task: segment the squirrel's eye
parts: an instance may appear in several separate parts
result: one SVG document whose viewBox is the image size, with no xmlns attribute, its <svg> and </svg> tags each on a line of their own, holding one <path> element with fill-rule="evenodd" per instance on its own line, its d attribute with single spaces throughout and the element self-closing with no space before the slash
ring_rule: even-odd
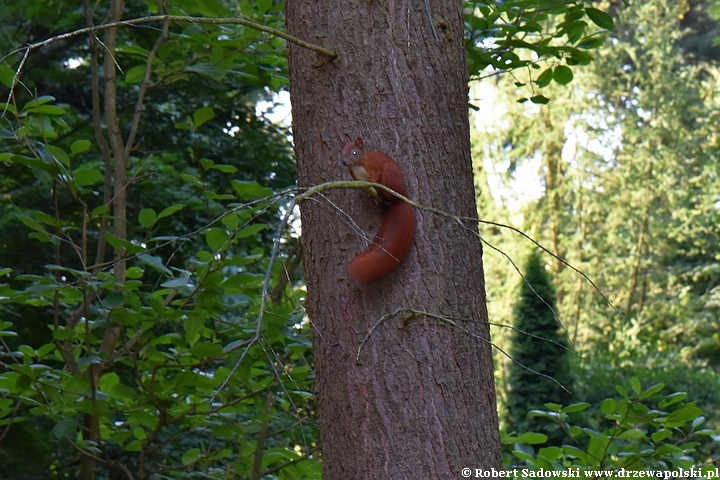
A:
<svg viewBox="0 0 720 480">
<path fill-rule="evenodd" d="M 355 156 L 359 155 L 358 154 L 358 150 L 354 149 L 352 151 L 352 155 Z"/>
</svg>

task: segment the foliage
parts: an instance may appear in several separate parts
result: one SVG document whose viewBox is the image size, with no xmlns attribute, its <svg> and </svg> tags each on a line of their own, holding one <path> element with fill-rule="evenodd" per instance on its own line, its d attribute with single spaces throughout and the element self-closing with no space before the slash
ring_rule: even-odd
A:
<svg viewBox="0 0 720 480">
<path fill-rule="evenodd" d="M 682 33 L 673 17 L 680 16 L 676 3 L 658 1 L 622 13 L 619 20 L 625 27 L 617 48 L 612 48 L 596 68 L 607 68 L 606 63 L 612 59 L 621 64 L 624 74 L 617 77 L 597 76 L 597 89 L 603 93 L 591 108 L 613 109 L 615 123 L 609 127 L 619 131 L 619 144 L 598 174 L 592 191 L 583 191 L 582 196 L 592 202 L 585 207 L 585 228 L 602 233 L 586 241 L 585 258 L 603 287 L 627 318 L 626 327 L 621 329 L 602 321 L 594 327 L 598 345 L 611 344 L 611 350 L 619 352 L 618 362 L 642 356 L 653 359 L 658 353 L 677 349 L 680 361 L 702 364 L 712 359 L 716 348 L 707 342 L 718 330 L 717 290 L 720 280 L 716 251 L 720 236 L 717 196 L 720 192 L 716 180 L 718 143 L 714 135 L 718 125 L 713 111 L 717 108 L 717 98 L 711 95 L 719 72 L 709 65 L 695 66 L 682 57 L 678 42 Z M 598 163 L 598 154 L 584 151 L 577 157 L 581 166 Z M 606 255 L 614 257 L 612 262 L 599 261 Z M 621 92 L 638 92 L 630 98 Z"/>
<path fill-rule="evenodd" d="M 525 432 L 537 430 L 540 426 L 534 418 L 527 418 L 528 412 L 548 402 L 564 403 L 570 400 L 570 392 L 573 388 L 568 355 L 569 351 L 566 338 L 560 330 L 560 326 L 556 318 L 554 291 L 549 275 L 538 252 L 534 251 L 528 257 L 525 265 L 524 280 L 520 289 L 520 297 L 516 304 L 514 329 L 512 335 L 510 352 L 513 362 L 509 364 L 506 424 L 509 431 Z M 551 431 L 550 437 L 555 437 Z M 549 438 L 554 443 L 555 438 Z"/>
<path fill-rule="evenodd" d="M 629 388 L 622 386 L 615 387 L 621 398 L 607 398 L 599 405 L 598 419 L 590 424 L 577 423 L 571 418 L 579 412 L 587 412 L 591 404 L 579 403 L 569 405 L 547 404 L 546 409 L 533 412 L 536 417 L 544 420 L 562 432 L 567 442 L 560 446 L 545 447 L 535 450 L 534 445 L 542 444 L 547 439 L 544 434 L 528 432 L 516 437 L 506 436 L 502 440 L 508 452 L 505 458 L 506 468 L 525 472 L 522 478 L 533 477 L 533 473 L 541 469 L 547 471 L 600 472 L 600 478 L 616 478 L 619 472 L 651 470 L 680 472 L 695 469 L 691 477 L 698 477 L 705 471 L 716 472 L 710 456 L 703 448 L 715 434 L 714 430 L 702 427 L 705 420 L 695 402 L 686 402 L 687 393 L 677 392 L 661 397 L 659 393 L 664 389 L 664 384 L 655 384 L 644 390 L 638 378 L 632 377 Z"/>
<path fill-rule="evenodd" d="M 677 360 L 673 363 L 664 358 L 650 364 L 645 357 L 616 364 L 616 353 L 606 352 L 598 352 L 593 357 L 593 366 L 573 365 L 575 384 L 573 395 L 592 405 L 599 405 L 608 394 L 615 391 L 615 385 L 628 382 L 632 377 L 637 377 L 649 384 L 662 383 L 671 391 L 684 391 L 701 407 L 710 425 L 716 426 L 720 417 L 720 389 L 716 388 L 720 385 L 720 376 L 712 367 L 701 367 L 689 368 L 687 364 L 679 359 L 675 352 L 669 353 Z"/>
<path fill-rule="evenodd" d="M 112 175 L 121 152 L 111 143 L 92 78 L 99 74 L 95 36 L 75 36 L 22 56 L 14 55 L 0 69 L 0 81 L 5 86 L 0 147 L 0 188 L 6 201 L 0 204 L 0 278 L 0 435 L 3 478 L 47 478 L 52 475 L 80 478 L 216 478 L 224 476 L 302 478 L 319 477 L 319 465 L 313 457 L 318 436 L 312 399 L 313 379 L 309 333 L 300 304 L 305 292 L 297 286 L 297 274 L 283 267 L 296 243 L 287 226 L 292 213 L 283 189 L 294 182 L 288 132 L 255 115 L 255 103 L 286 84 L 283 42 L 242 26 L 176 23 L 163 38 L 161 23 L 149 28 L 122 28 L 113 62 L 123 70 L 113 97 L 105 89 L 105 114 L 116 102 L 118 122 L 128 156 L 127 233 L 119 233 L 116 205 L 122 188 Z M 43 1 L 6 5 L 5 32 L 16 26 L 15 44 L 31 43 L 84 26 L 75 4 L 57 3 L 52 10 L 40 8 Z M 170 5 L 167 13 L 215 16 L 245 15 L 270 25 L 283 22 L 281 3 L 242 1 L 234 12 L 217 1 Z M 145 16 L 154 12 L 143 2 L 127 2 L 126 15 Z M 88 14 L 95 19 L 106 18 L 110 3 L 101 2 Z M 34 28 L 16 28 L 27 20 Z"/>
<path fill-rule="evenodd" d="M 716 63 L 705 61 L 684 49 L 684 39 L 707 28 L 707 17 L 700 14 L 708 2 L 686 3 L 657 0 L 615 6 L 611 11 L 615 25 L 609 41 L 597 48 L 593 64 L 573 70 L 576 79 L 571 88 L 551 84 L 546 88 L 553 100 L 548 107 L 515 103 L 521 92 L 510 78 L 497 83 L 495 94 L 505 115 L 489 124 L 483 137 L 485 160 L 509 205 L 520 203 L 519 209 L 486 207 L 487 219 L 517 224 L 541 243 L 588 276 L 613 304 L 609 305 L 587 281 L 560 261 L 552 265 L 560 315 L 573 344 L 586 361 L 576 370 L 580 394 L 590 399 L 605 398 L 617 383 L 637 375 L 692 392 L 711 422 L 717 422 L 717 390 L 706 385 L 716 385 L 718 310 L 719 275 L 717 247 L 720 242 L 718 163 L 717 82 L 720 75 Z M 487 235 L 487 240 L 509 252 L 517 252 L 522 243 L 506 233 Z M 489 295 L 498 306 L 510 304 L 503 282 L 488 281 Z M 514 182 L 531 178 L 538 184 L 537 197 L 527 199 L 528 186 L 517 188 Z M 507 306 L 496 314 L 500 317 L 510 315 Z M 500 279 L 509 273 L 497 272 Z"/>
<path fill-rule="evenodd" d="M 504 1 L 482 0 L 467 0 L 466 5 L 466 49 L 468 53 L 468 66 L 471 77 L 475 78 L 489 70 L 496 74 L 520 69 L 528 71 L 530 79 L 528 86 L 534 91 L 529 100 L 537 104 L 548 103 L 548 98 L 536 92 L 534 88 L 543 88 L 554 82 L 561 85 L 569 84 L 573 78 L 573 67 L 588 65 L 593 59 L 589 51 L 602 46 L 602 33 L 613 30 L 613 19 L 606 13 L 596 8 L 585 6 L 582 1 L 544 0 L 516 0 Z M 599 30 L 591 33 L 589 21 Z M 516 86 L 527 85 L 517 79 Z M 519 101 L 528 101 L 526 97 Z"/>
</svg>

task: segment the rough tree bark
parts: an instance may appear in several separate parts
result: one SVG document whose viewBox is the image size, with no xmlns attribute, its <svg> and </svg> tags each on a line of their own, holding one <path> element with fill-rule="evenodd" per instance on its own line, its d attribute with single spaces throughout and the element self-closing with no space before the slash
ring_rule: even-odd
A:
<svg viewBox="0 0 720 480">
<path fill-rule="evenodd" d="M 426 211 L 419 211 L 415 247 L 400 269 L 366 288 L 347 282 L 346 263 L 367 246 L 349 217 L 372 239 L 381 219 L 381 210 L 358 189 L 332 191 L 302 203 L 304 269 L 308 289 L 307 310 L 314 329 L 314 350 L 324 478 L 332 479 L 397 478 L 458 478 L 462 468 L 501 468 L 500 450 L 480 244 L 475 221 L 460 223 Z M 350 178 L 338 155 L 344 143 L 361 135 L 368 150 L 380 150 L 392 156 L 403 167 L 411 199 L 459 216 L 476 217 L 469 139 L 467 79 L 461 0 L 389 1 L 288 0 L 286 14 L 288 33 L 338 52 L 335 60 L 290 44 L 289 49 L 291 97 L 299 183 L 303 187 Z M 361 351 L 359 365 L 354 361 L 360 341 L 378 319 L 404 306 L 453 319 L 455 326 L 428 316 L 415 317 L 404 325 L 402 315 L 389 318 L 379 325 Z"/>
</svg>

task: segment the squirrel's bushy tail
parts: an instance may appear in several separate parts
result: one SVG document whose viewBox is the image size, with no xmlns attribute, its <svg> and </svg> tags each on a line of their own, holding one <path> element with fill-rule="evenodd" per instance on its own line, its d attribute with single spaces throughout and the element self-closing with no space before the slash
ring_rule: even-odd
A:
<svg viewBox="0 0 720 480">
<path fill-rule="evenodd" d="M 401 200 L 395 199 L 393 203 L 385 212 L 382 224 L 372 244 L 368 250 L 357 255 L 348 265 L 348 275 L 350 280 L 362 284 L 370 283 L 388 274 L 398 267 L 408 255 L 413 242 L 416 225 L 415 214 L 412 206 Z"/>
</svg>

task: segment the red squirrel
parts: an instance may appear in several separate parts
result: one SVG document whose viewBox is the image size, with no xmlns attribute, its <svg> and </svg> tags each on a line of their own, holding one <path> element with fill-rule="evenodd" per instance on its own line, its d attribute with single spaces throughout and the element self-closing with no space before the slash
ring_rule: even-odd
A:
<svg viewBox="0 0 720 480">
<path fill-rule="evenodd" d="M 348 265 L 348 276 L 351 281 L 362 284 L 367 284 L 375 281 L 395 270 L 408 255 L 414 239 L 416 221 L 413 207 L 385 190 L 377 189 L 376 195 L 388 206 L 384 214 L 382 224 L 369 249 L 355 256 Z M 352 142 L 346 144 L 342 151 L 342 158 L 353 179 L 381 184 L 406 197 L 408 196 L 405 180 L 399 164 L 386 154 L 379 152 L 365 152 L 362 139 L 358 137 Z"/>
</svg>

